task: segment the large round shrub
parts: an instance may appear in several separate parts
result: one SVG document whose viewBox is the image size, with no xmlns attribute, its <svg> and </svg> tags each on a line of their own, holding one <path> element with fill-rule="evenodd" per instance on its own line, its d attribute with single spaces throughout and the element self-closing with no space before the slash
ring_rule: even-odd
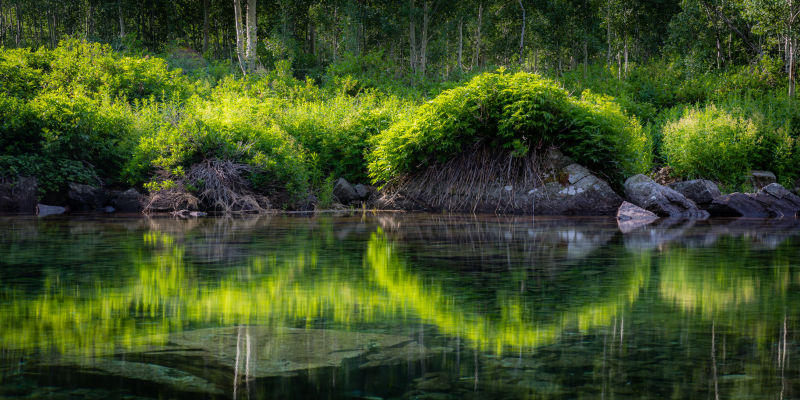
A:
<svg viewBox="0 0 800 400">
<path fill-rule="evenodd" d="M 504 149 L 514 156 L 523 156 L 532 148 L 554 144 L 579 162 L 619 182 L 627 175 L 647 170 L 651 157 L 650 143 L 638 122 L 626 116 L 611 98 L 586 92 L 579 98 L 573 97 L 555 83 L 534 74 L 524 73 L 509 74 L 500 72 L 481 74 L 462 86 L 445 91 L 373 139 L 374 148 L 368 156 L 370 176 L 376 181 L 387 181 L 401 174 L 413 172 L 421 167 L 446 160 L 471 149 L 482 146 Z"/>
</svg>

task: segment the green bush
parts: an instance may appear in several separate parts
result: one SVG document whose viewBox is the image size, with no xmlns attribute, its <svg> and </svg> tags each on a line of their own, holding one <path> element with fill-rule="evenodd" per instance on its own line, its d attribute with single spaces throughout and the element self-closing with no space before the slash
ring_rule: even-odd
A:
<svg viewBox="0 0 800 400">
<path fill-rule="evenodd" d="M 124 173 L 128 181 L 135 184 L 149 179 L 158 168 L 180 176 L 188 167 L 205 159 L 225 159 L 247 164 L 253 167 L 253 172 L 249 179 L 256 189 L 270 193 L 287 193 L 291 195 L 300 195 L 307 189 L 310 173 L 305 152 L 299 144 L 276 124 L 263 120 L 263 105 L 257 99 L 245 97 L 241 98 L 223 97 L 210 102 L 195 96 L 173 120 L 167 119 L 157 128 L 142 137 L 127 164 Z"/>
<path fill-rule="evenodd" d="M 669 165 L 673 167 L 676 174 L 689 178 L 703 178 L 715 180 L 732 190 L 740 188 L 751 169 L 764 169 L 776 172 L 782 181 L 786 182 L 797 176 L 797 140 L 790 135 L 785 127 L 775 127 L 760 113 L 747 115 L 740 108 L 730 112 L 713 105 L 700 109 L 687 109 L 680 119 L 666 124 L 663 129 L 663 150 Z"/>
<path fill-rule="evenodd" d="M 570 96 L 553 82 L 536 75 L 525 73 L 508 74 L 500 72 L 480 74 L 465 85 L 444 92 L 375 137 L 375 148 L 369 155 L 369 172 L 374 181 L 386 181 L 399 174 L 413 171 L 421 166 L 443 161 L 477 146 L 487 146 L 504 149 L 517 157 L 526 154 L 531 148 L 546 144 L 557 145 L 577 161 L 618 181 L 630 174 L 647 170 L 651 159 L 650 142 L 637 121 L 626 116 L 612 99 L 586 92 L 579 99 Z"/>
</svg>

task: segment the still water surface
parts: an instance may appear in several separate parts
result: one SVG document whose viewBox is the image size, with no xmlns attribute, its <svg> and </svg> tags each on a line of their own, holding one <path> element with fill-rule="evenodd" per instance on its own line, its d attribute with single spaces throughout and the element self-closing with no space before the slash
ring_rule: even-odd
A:
<svg viewBox="0 0 800 400">
<path fill-rule="evenodd" d="M 622 235 L 613 219 L 525 218 L 400 214 L 302 217 L 214 218 L 195 220 L 93 217 L 64 219 L 0 218 L 0 398 L 107 399 L 111 398 L 418 399 L 787 399 L 800 397 L 800 223 L 796 221 L 723 220 L 659 224 Z"/>
</svg>

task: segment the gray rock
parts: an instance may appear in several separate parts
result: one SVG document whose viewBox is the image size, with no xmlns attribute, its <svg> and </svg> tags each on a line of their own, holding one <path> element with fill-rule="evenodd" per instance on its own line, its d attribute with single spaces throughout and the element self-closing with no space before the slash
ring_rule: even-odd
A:
<svg viewBox="0 0 800 400">
<path fill-rule="evenodd" d="M 779 184 L 773 183 L 766 186 L 754 194 L 748 193 L 734 193 L 719 197 L 712 202 L 708 210 L 713 216 L 728 217 L 771 218 L 796 218 L 800 212 L 800 197 L 794 194 Z"/>
<path fill-rule="evenodd" d="M 89 185 L 74 183 L 68 183 L 67 201 L 71 211 L 93 211 L 102 208 L 105 203 L 105 194 L 103 190 Z"/>
<path fill-rule="evenodd" d="M 615 193 L 607 183 L 591 173 L 587 168 L 573 162 L 557 172 L 556 176 L 562 177 L 562 181 L 549 182 L 538 188 L 529 191 L 532 212 L 536 215 L 613 215 L 623 201 L 621 197 Z"/>
<path fill-rule="evenodd" d="M 125 191 L 115 191 L 110 193 L 110 205 L 115 208 L 117 212 L 124 213 L 138 213 L 142 211 L 144 198 L 139 192 L 132 188 Z"/>
<path fill-rule="evenodd" d="M 40 217 L 44 217 L 52 215 L 58 215 L 63 214 L 67 211 L 65 207 L 46 205 L 42 204 L 38 204 L 36 208 L 36 214 Z"/>
<path fill-rule="evenodd" d="M 636 229 L 650 224 L 659 218 L 656 214 L 628 202 L 623 202 L 619 208 L 616 216 L 618 225 L 620 229 L 623 233 L 628 233 Z"/>
<path fill-rule="evenodd" d="M 369 187 L 365 185 L 361 184 L 357 184 L 353 186 L 353 187 L 356 193 L 359 198 L 359 200 L 365 200 L 369 198 L 371 194 L 371 191 Z"/>
<path fill-rule="evenodd" d="M 748 177 L 748 181 L 753 188 L 754 193 L 755 192 L 768 185 L 777 182 L 777 179 L 773 172 L 767 171 L 762 171 L 754 170 L 750 172 Z"/>
<path fill-rule="evenodd" d="M 700 207 L 707 206 L 717 197 L 721 195 L 719 188 L 713 181 L 701 179 L 687 181 L 677 182 L 669 185 L 669 187 L 682 194 L 687 198 L 695 202 Z"/>
<path fill-rule="evenodd" d="M 360 199 L 359 195 L 355 188 L 344 178 L 339 178 L 334 185 L 333 194 L 342 204 L 346 204 Z"/>
<path fill-rule="evenodd" d="M 0 212 L 32 214 L 36 213 L 36 208 L 38 197 L 37 191 L 38 187 L 37 179 L 33 177 L 18 177 L 16 181 L 5 183 L 0 183 Z"/>
<path fill-rule="evenodd" d="M 626 196 L 630 202 L 640 207 L 650 211 L 661 217 L 703 219 L 708 217 L 708 213 L 698 208 L 696 204 L 677 191 L 661 185 L 644 175 L 639 174 L 627 179 L 624 185 Z"/>
</svg>

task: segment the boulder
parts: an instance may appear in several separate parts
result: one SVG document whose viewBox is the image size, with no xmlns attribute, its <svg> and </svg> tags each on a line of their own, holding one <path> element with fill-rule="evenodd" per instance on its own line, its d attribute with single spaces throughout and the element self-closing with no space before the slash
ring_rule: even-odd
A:
<svg viewBox="0 0 800 400">
<path fill-rule="evenodd" d="M 75 183 L 68 183 L 67 202 L 71 211 L 92 211 L 100 209 L 104 206 L 106 200 L 104 190 L 88 185 Z"/>
<path fill-rule="evenodd" d="M 360 199 L 360 197 L 356 190 L 347 180 L 343 178 L 339 178 L 334 185 L 333 194 L 337 199 L 337 200 L 343 204 L 347 204 Z"/>
<path fill-rule="evenodd" d="M 365 185 L 361 184 L 357 184 L 353 186 L 353 187 L 360 201 L 361 200 L 365 200 L 369 198 L 372 192 L 371 188 Z"/>
<path fill-rule="evenodd" d="M 626 196 L 630 202 L 640 207 L 650 211 L 661 217 L 703 219 L 708 217 L 708 213 L 698 208 L 696 204 L 677 191 L 661 185 L 644 175 L 639 174 L 627 179 L 624 186 Z"/>
<path fill-rule="evenodd" d="M 777 182 L 777 179 L 773 172 L 767 171 L 762 171 L 754 170 L 750 172 L 748 177 L 748 181 L 753 188 L 754 193 L 755 192 L 768 185 Z"/>
<path fill-rule="evenodd" d="M 790 192 L 779 184 L 773 183 L 764 187 L 756 193 L 734 193 L 716 198 L 710 205 L 708 209 L 712 216 L 729 217 L 770 218 L 792 218 L 797 217 L 800 210 L 800 197 Z"/>
<path fill-rule="evenodd" d="M 32 177 L 19 177 L 16 181 L 7 183 L 0 183 L 0 212 L 35 214 L 38 196 L 37 190 L 38 186 L 37 178 Z"/>
<path fill-rule="evenodd" d="M 676 182 L 669 185 L 670 188 L 682 194 L 687 198 L 691 200 L 700 207 L 708 206 L 713 200 L 721 195 L 721 193 L 717 185 L 712 181 L 701 179 L 686 181 Z"/>
<path fill-rule="evenodd" d="M 40 217 L 44 217 L 52 215 L 58 215 L 63 214 L 67 211 L 65 207 L 40 204 L 36 205 L 36 214 Z"/>
<path fill-rule="evenodd" d="M 531 190 L 527 193 L 530 198 L 531 210 L 535 215 L 613 215 L 624 200 L 612 190 L 608 183 L 594 175 L 587 168 L 575 163 L 571 163 L 553 175 L 560 178 Z"/>
<path fill-rule="evenodd" d="M 109 204 L 111 206 L 118 212 L 123 213 L 138 213 L 142 211 L 143 207 L 143 196 L 137 191 L 132 188 L 125 191 L 114 191 L 109 194 L 110 199 Z"/>
<path fill-rule="evenodd" d="M 628 233 L 640 227 L 648 225 L 655 221 L 659 218 L 656 214 L 628 202 L 623 202 L 619 208 L 616 216 L 619 228 L 624 233 Z"/>
</svg>

